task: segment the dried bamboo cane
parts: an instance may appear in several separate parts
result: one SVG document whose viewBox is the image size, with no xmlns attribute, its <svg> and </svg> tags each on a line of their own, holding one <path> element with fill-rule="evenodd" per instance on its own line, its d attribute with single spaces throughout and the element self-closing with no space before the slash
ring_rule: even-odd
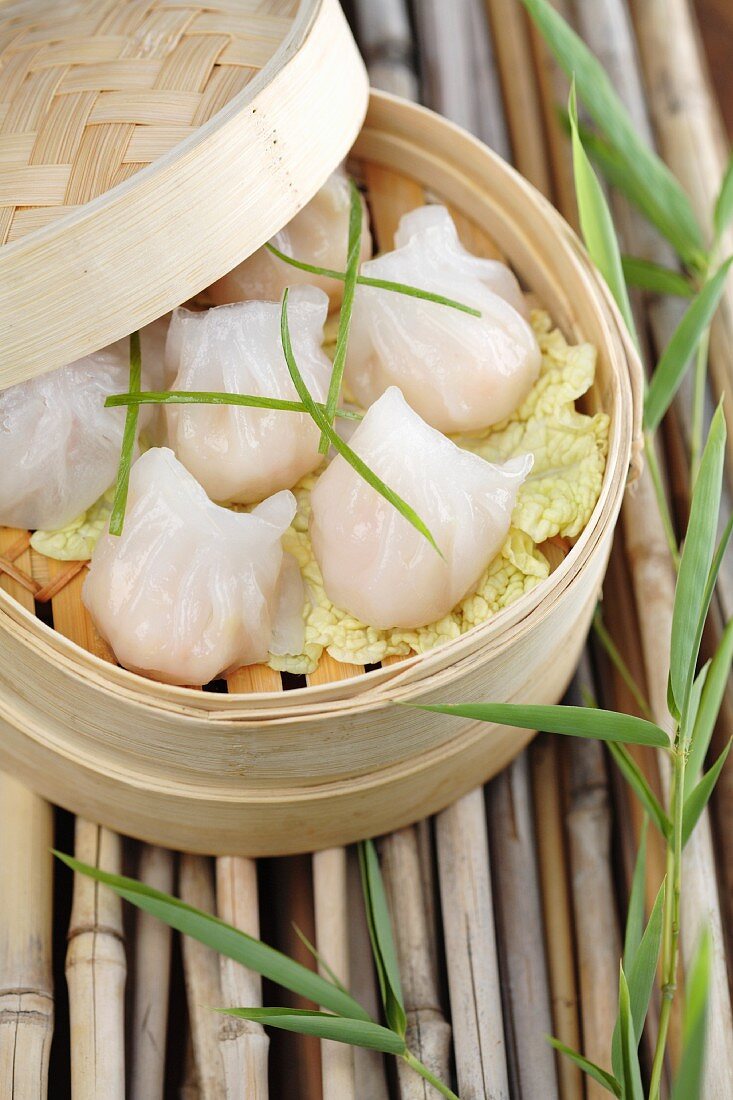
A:
<svg viewBox="0 0 733 1100">
<path fill-rule="evenodd" d="M 583 1052 L 589 1059 L 607 1066 L 617 1008 L 616 994 L 621 947 L 616 914 L 615 894 L 610 862 L 611 820 L 610 803 L 602 748 L 599 743 L 574 741 L 568 746 L 569 798 L 567 821 L 570 851 L 570 879 L 574 906 L 584 1043 Z M 588 1100 L 604 1100 L 605 1090 L 590 1079 L 586 1084 Z"/>
<path fill-rule="evenodd" d="M 438 0 L 422 0 L 415 8 L 423 87 L 423 100 L 434 109 L 474 133 L 504 157 L 509 157 L 510 151 L 504 119 L 502 99 L 483 8 L 480 0 L 456 0 L 451 5 Z"/>
<path fill-rule="evenodd" d="M 711 88 L 694 14 L 687 0 L 635 0 L 631 3 L 649 95 L 650 110 L 663 154 L 689 194 L 699 221 L 708 233 L 717 193 L 727 160 L 728 152 L 721 115 Z M 712 332 L 710 370 L 716 394 L 725 396 L 728 407 L 733 399 L 733 287 L 728 283 Z M 733 250 L 733 231 L 727 231 L 721 243 L 721 256 L 728 256 Z M 733 439 L 728 438 L 728 475 L 733 479 Z"/>
<path fill-rule="evenodd" d="M 347 868 L 345 848 L 335 848 L 315 853 L 313 857 L 313 881 L 316 935 L 318 949 L 344 985 L 348 986 L 349 974 Z M 346 1045 L 325 1040 L 321 1041 L 321 1063 L 323 1096 L 324 1100 L 354 1100 L 356 1089 L 353 1049 Z M 324 652 L 317 670 L 309 679 L 309 684 L 321 684 L 350 678 L 363 668 L 341 663 Z"/>
<path fill-rule="evenodd" d="M 478 789 L 436 816 L 436 834 L 442 914 L 459 1093 L 466 1097 L 489 1097 L 493 1100 L 509 1100 L 509 1089 L 494 919 L 487 833 L 483 789 Z"/>
<path fill-rule="evenodd" d="M 367 65 L 372 85 L 412 100 L 417 99 L 418 87 L 413 61 L 413 48 L 408 10 L 404 0 L 357 0 L 355 8 L 358 43 Z"/>
<path fill-rule="evenodd" d="M 220 1018 L 212 1009 L 223 1004 L 218 959 L 215 951 L 184 935 L 182 939 L 182 949 L 185 981 L 196 1073 L 201 1100 L 224 1100 L 226 1092 L 221 1046 L 219 1040 Z M 204 857 L 183 854 L 180 859 L 179 876 L 179 890 L 182 901 L 207 912 L 215 911 L 214 887 L 210 861 Z"/>
<path fill-rule="evenodd" d="M 360 872 L 356 850 L 350 848 L 347 853 L 347 902 L 349 914 L 349 963 L 350 987 L 355 997 L 369 1011 L 373 1018 L 380 1019 L 380 1007 L 376 978 L 364 903 Z M 353 1054 L 357 1092 L 357 1100 L 389 1100 L 384 1059 L 380 1052 L 355 1047 Z"/>
<path fill-rule="evenodd" d="M 83 876 L 75 876 L 66 966 L 70 1016 L 72 1089 L 75 1100 L 104 1096 L 110 1100 L 125 1096 L 124 1000 L 126 965 L 120 898 Z M 80 595 L 84 577 L 80 570 L 53 597 L 52 604 L 55 628 L 62 634 L 105 659 L 111 659 L 109 648 L 102 642 L 82 604 Z M 121 842 L 119 837 L 104 828 L 78 818 L 76 822 L 75 854 L 78 859 L 114 873 L 121 872 Z M 42 558 L 32 553 L 33 577 L 53 580 L 69 573 L 69 564 Z"/>
<path fill-rule="evenodd" d="M 395 939 L 408 1023 L 407 1040 L 409 1048 L 441 1080 L 450 1080 L 450 1028 L 445 1020 L 441 1009 L 426 916 L 417 833 L 415 828 L 406 828 L 385 837 L 381 844 L 384 877 L 392 914 Z M 400 1062 L 398 1069 L 401 1097 L 405 1100 L 423 1100 L 432 1093 L 426 1083 Z"/>
<path fill-rule="evenodd" d="M 491 854 L 495 880 L 495 902 L 500 964 L 506 1011 L 505 1027 L 516 1096 L 529 1098 L 540 1095 L 549 1100 L 559 1095 L 554 1054 L 545 1037 L 552 1029 L 550 997 L 542 931 L 542 920 L 527 753 L 523 753 L 487 787 L 487 799 Z"/>
<path fill-rule="evenodd" d="M 76 1100 L 96 1100 L 100 1097 L 125 1100 L 124 1025 L 123 1004 L 126 966 L 120 898 L 86 876 L 77 875 L 74 880 L 73 897 L 66 962 L 66 974 L 69 996 L 72 1094 Z M 84 862 L 114 873 L 121 871 L 121 841 L 118 835 L 78 817 L 76 821 L 75 856 Z"/>
<path fill-rule="evenodd" d="M 267 1100 L 269 1039 L 263 1027 L 255 1022 L 224 1018 L 219 1031 L 227 1100 L 243 1097 L 253 1100 Z M 215 861 L 218 916 L 253 936 L 259 937 L 259 905 L 256 861 L 239 857 L 221 857 Z M 222 957 L 220 961 L 222 991 L 225 1005 L 255 1007 L 262 1004 L 262 984 L 259 976 L 231 960 Z M 281 675 L 263 665 L 241 668 L 228 679 L 229 692 L 273 691 L 282 689 Z"/>
<path fill-rule="evenodd" d="M 537 845 L 553 1023 L 552 1034 L 576 1051 L 581 1047 L 573 942 L 574 934 L 570 902 L 562 800 L 562 787 L 557 738 L 541 735 L 529 748 L 532 780 Z M 580 1070 L 567 1058 L 561 1057 L 556 1060 L 560 1093 L 563 1100 L 583 1100 L 584 1086 Z"/>
<path fill-rule="evenodd" d="M 166 1037 L 169 1001 L 171 950 L 171 928 L 143 911 L 137 911 L 135 930 L 135 971 L 133 989 L 131 1076 L 130 1092 L 133 1097 L 142 1096 L 154 1100 L 163 1096 L 166 1059 Z M 174 868 L 174 854 L 166 849 L 144 845 L 141 852 L 139 868 L 139 879 L 156 889 L 170 894 L 173 890 Z"/>
<path fill-rule="evenodd" d="M 0 915 L 0 1095 L 11 1100 L 42 1100 L 47 1094 L 48 1068 L 54 1016 L 52 969 L 52 892 L 53 870 L 50 850 L 53 840 L 53 812 L 51 806 L 10 776 L 0 773 L 0 897 L 2 904 Z M 33 597 L 25 588 L 0 572 L 0 585 L 29 610 L 33 611 Z M 18 541 L 23 532 L 3 528 L 0 532 L 0 555 Z M 30 555 L 27 549 L 15 562 L 30 575 Z"/>
</svg>

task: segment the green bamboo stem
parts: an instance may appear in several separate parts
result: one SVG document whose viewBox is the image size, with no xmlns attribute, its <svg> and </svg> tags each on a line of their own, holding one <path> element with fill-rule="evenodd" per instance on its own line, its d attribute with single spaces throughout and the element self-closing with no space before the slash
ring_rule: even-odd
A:
<svg viewBox="0 0 733 1100">
<path fill-rule="evenodd" d="M 402 1056 L 405 1062 L 417 1073 L 436 1089 L 441 1095 L 449 1100 L 460 1100 L 460 1097 L 455 1093 L 429 1070 L 425 1065 L 412 1055 L 410 1051 L 406 1051 Z"/>
</svg>

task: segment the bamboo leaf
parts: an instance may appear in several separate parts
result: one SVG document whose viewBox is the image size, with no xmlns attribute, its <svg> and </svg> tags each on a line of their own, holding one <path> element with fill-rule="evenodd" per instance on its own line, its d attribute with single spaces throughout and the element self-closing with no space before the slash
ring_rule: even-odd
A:
<svg viewBox="0 0 733 1100">
<path fill-rule="evenodd" d="M 332 983 L 343 992 L 348 994 L 348 991 L 329 964 L 325 958 L 312 943 L 295 921 L 290 924 L 301 942 L 320 966 Z"/>
<path fill-rule="evenodd" d="M 612 711 L 572 706 L 550 706 L 490 703 L 454 704 L 403 704 L 417 708 L 476 720 L 565 735 L 583 737 L 605 741 L 668 747 L 670 738 L 658 726 L 644 719 Z"/>
<path fill-rule="evenodd" d="M 391 1030 L 371 1021 L 347 1018 L 321 1012 L 284 1008 L 232 1008 L 218 1009 L 222 1014 L 260 1023 L 265 1026 L 326 1039 L 396 1055 L 404 1054 L 406 1047 L 404 1039 Z"/>
<path fill-rule="evenodd" d="M 644 1100 L 635 1028 L 631 1010 L 630 994 L 623 966 L 620 968 L 618 1025 L 620 1038 L 619 1047 L 619 1066 L 615 1075 L 621 1079 L 623 1100 Z"/>
<path fill-rule="evenodd" d="M 116 536 L 122 535 L 129 488 L 129 481 L 136 441 L 139 409 L 132 405 L 127 411 L 123 433 L 122 445 L 115 492 L 109 523 L 109 533 Z M 135 331 L 130 336 L 130 356 L 129 389 L 134 393 L 141 389 L 141 349 L 139 332 Z"/>
<path fill-rule="evenodd" d="M 623 962 L 625 970 L 629 973 L 643 935 L 644 927 L 647 840 L 648 826 L 648 818 L 645 814 L 642 826 L 638 851 L 633 874 L 629 899 L 625 932 Z"/>
<path fill-rule="evenodd" d="M 585 150 L 579 133 L 575 85 L 573 81 L 569 103 L 575 187 L 582 233 L 590 255 L 612 292 L 632 336 L 638 342 L 627 289 L 623 273 L 620 252 L 611 214 L 603 191 Z"/>
<path fill-rule="evenodd" d="M 606 1071 L 557 1039 L 548 1035 L 548 1040 L 554 1049 L 568 1058 L 582 1071 L 619 1099 L 621 1096 L 621 1088 L 616 1078 L 610 1073 Z"/>
<path fill-rule="evenodd" d="M 638 764 L 623 746 L 613 743 L 609 743 L 609 750 L 615 762 L 645 809 L 664 837 L 668 836 L 671 828 L 669 819 Z"/>
<path fill-rule="evenodd" d="M 719 406 L 714 416 L 702 457 L 698 476 L 693 492 L 689 519 L 676 588 L 673 615 L 670 658 L 670 682 L 673 696 L 684 724 L 702 636 L 719 564 L 715 546 L 717 523 L 721 495 L 726 433 L 722 407 Z"/>
<path fill-rule="evenodd" d="M 644 411 L 644 425 L 647 431 L 654 431 L 662 420 L 677 391 L 700 340 L 713 319 L 723 293 L 733 257 L 729 257 L 692 301 L 666 347 L 655 370 L 646 395 Z"/>
<path fill-rule="evenodd" d="M 281 336 L 284 354 L 291 377 L 301 400 L 319 428 L 325 433 L 333 447 L 347 460 L 361 477 L 385 499 L 417 530 L 426 538 L 440 556 L 443 556 L 430 531 L 412 507 L 382 481 L 344 441 L 335 432 L 324 413 L 320 410 L 310 394 L 297 366 L 292 347 L 287 317 L 288 289 L 283 294 L 281 317 Z"/>
<path fill-rule="evenodd" d="M 482 317 L 481 311 L 459 301 L 408 284 L 366 276 L 359 274 L 356 279 L 357 285 L 380 289 L 423 300 L 455 309 L 475 317 Z M 345 273 L 304 262 L 289 256 L 270 243 L 266 244 L 267 249 L 279 259 L 297 269 L 323 277 L 344 281 Z"/>
<path fill-rule="evenodd" d="M 656 223 L 665 236 L 672 242 L 686 261 L 697 263 L 704 248 L 702 234 L 688 197 L 670 170 L 639 136 L 633 122 L 601 64 L 585 44 L 547 0 L 522 0 L 548 46 L 568 76 L 575 79 L 580 97 L 589 112 L 622 162 L 625 174 L 633 181 L 635 189 L 646 197 L 646 205 L 656 211 Z"/>
<path fill-rule="evenodd" d="M 686 980 L 685 993 L 686 998 L 683 1035 L 683 1050 L 679 1070 L 672 1089 L 670 1100 L 702 1100 L 703 1070 L 706 1050 L 708 999 L 711 959 L 711 940 L 709 931 L 705 931 Z"/>
<path fill-rule="evenodd" d="M 111 394 L 105 401 L 105 407 L 135 406 L 151 404 L 157 405 L 170 404 L 200 404 L 240 406 L 302 413 L 308 411 L 303 402 L 274 398 L 217 391 L 144 391 L 136 393 Z M 351 410 L 337 409 L 335 415 L 341 418 L 352 420 L 363 420 L 363 414 Z M 325 412 L 325 405 L 316 402 L 318 408 Z"/>
<path fill-rule="evenodd" d="M 633 697 L 644 717 L 652 720 L 651 708 L 619 650 L 605 626 L 599 605 L 593 616 L 593 629 L 615 668 Z"/>
<path fill-rule="evenodd" d="M 644 1027 L 655 979 L 662 941 L 664 901 L 666 880 L 662 884 L 658 893 L 648 922 L 628 972 L 628 985 L 629 1001 L 635 1046 L 635 1051 L 638 1046 Z M 612 1042 L 612 1062 L 617 1075 L 623 1062 L 621 1022 L 619 1017 L 616 1022 Z M 626 973 L 626 962 L 622 968 Z"/>
<path fill-rule="evenodd" d="M 720 239 L 733 218 L 733 155 L 728 162 L 714 210 L 714 226 L 716 243 Z"/>
<path fill-rule="evenodd" d="M 357 278 L 360 259 L 362 228 L 362 210 L 359 192 L 354 181 L 350 178 L 350 208 L 347 257 L 343 296 L 340 311 L 335 353 L 326 404 L 325 416 L 329 426 L 333 424 L 335 413 L 339 400 L 345 366 Z M 326 455 L 329 444 L 329 435 L 322 430 L 319 452 Z"/>
<path fill-rule="evenodd" d="M 403 997 L 390 916 L 387 904 L 377 853 L 371 840 L 359 843 L 359 859 L 368 926 L 386 1018 L 393 1031 L 404 1037 L 406 1030 L 406 1018 L 403 1001 Z"/>
<path fill-rule="evenodd" d="M 733 661 L 733 619 L 727 623 L 706 677 L 692 735 L 686 771 L 686 794 L 688 794 L 702 770 L 717 719 Z"/>
<path fill-rule="evenodd" d="M 114 875 L 83 863 L 56 850 L 55 855 L 74 871 L 106 885 L 127 901 L 174 928 L 291 991 L 307 998 L 343 1016 L 364 1021 L 372 1020 L 367 1011 L 352 997 L 316 973 L 269 946 L 220 920 L 154 888 L 130 878 Z"/>
<path fill-rule="evenodd" d="M 708 660 L 695 677 L 691 689 L 687 715 L 685 717 L 685 724 L 681 732 L 682 747 L 689 745 L 695 726 L 704 688 L 712 661 Z M 685 771 L 685 792 L 698 776 L 692 776 L 689 764 Z"/>
<path fill-rule="evenodd" d="M 689 298 L 694 297 L 694 289 L 686 277 L 677 271 L 638 257 L 623 255 L 622 260 L 623 273 L 627 285 L 662 295 Z"/>
<path fill-rule="evenodd" d="M 682 845 L 686 845 L 699 819 L 711 796 L 731 748 L 731 741 L 729 740 L 725 748 L 716 761 L 695 786 L 685 800 L 683 813 L 682 836 Z"/>
</svg>

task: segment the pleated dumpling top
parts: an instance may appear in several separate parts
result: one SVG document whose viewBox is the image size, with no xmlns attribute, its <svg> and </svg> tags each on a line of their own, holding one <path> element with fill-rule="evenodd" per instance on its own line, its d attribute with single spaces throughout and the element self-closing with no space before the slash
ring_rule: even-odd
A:
<svg viewBox="0 0 733 1100">
<path fill-rule="evenodd" d="M 322 461 L 318 451 L 320 432 L 308 414 L 230 405 L 170 405 L 166 406 L 169 445 L 214 501 L 252 503 L 282 489 L 289 489 Z M 176 310 L 170 327 L 166 357 L 169 367 L 178 371 L 171 385 L 172 390 L 225 392 L 290 400 L 299 399 L 283 354 L 280 331 L 281 306 L 276 302 L 250 302 L 214 308 L 203 313 Z M 298 287 L 290 293 L 288 317 L 295 359 L 314 400 L 326 400 L 332 365 L 321 347 L 327 311 L 326 294 L 314 287 Z"/>
<path fill-rule="evenodd" d="M 532 466 L 532 457 L 527 455 L 498 466 L 464 450 L 427 424 L 411 409 L 397 388 L 390 388 L 368 411 L 349 444 L 368 466 L 415 510 L 429 528 L 444 557 L 440 556 L 425 538 L 340 456 L 332 461 L 311 492 L 311 538 L 327 596 L 333 604 L 367 624 L 381 629 L 422 627 L 443 617 L 471 590 L 506 539 L 517 492 Z"/>
<path fill-rule="evenodd" d="M 539 375 L 541 352 L 529 322 L 525 300 L 515 277 L 505 263 L 473 256 L 463 248 L 447 208 L 429 204 L 404 215 L 395 237 L 395 249 L 362 265 L 364 275 L 411 285 L 458 301 L 482 312 L 480 318 L 443 305 L 364 285 L 357 286 L 346 372 L 347 387 L 361 406 L 368 407 L 391 385 L 399 386 L 410 405 L 432 426 L 446 433 L 476 430 L 502 421 L 520 404 Z"/>
<path fill-rule="evenodd" d="M 244 665 L 266 661 L 270 651 L 300 653 L 303 643 L 303 591 L 299 573 L 282 549 L 281 538 L 293 519 L 297 502 L 288 491 L 275 494 L 249 513 L 238 513 L 215 505 L 167 447 L 148 450 L 132 467 L 124 529 L 120 536 L 105 534 L 95 548 L 82 599 L 122 666 L 167 683 L 195 686 L 205 684 Z"/>
</svg>

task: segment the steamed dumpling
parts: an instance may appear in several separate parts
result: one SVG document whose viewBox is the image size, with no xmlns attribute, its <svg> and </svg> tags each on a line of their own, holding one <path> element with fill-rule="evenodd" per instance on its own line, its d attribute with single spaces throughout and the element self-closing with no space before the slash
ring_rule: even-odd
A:
<svg viewBox="0 0 733 1100">
<path fill-rule="evenodd" d="M 266 660 L 273 645 L 299 652 L 303 642 L 303 594 L 290 567 L 284 573 L 281 537 L 292 521 L 297 503 L 290 492 L 277 493 L 249 513 L 236 513 L 214 504 L 168 448 L 154 448 L 142 455 L 131 471 L 127 512 L 122 536 L 105 535 L 96 546 L 82 599 L 122 666 L 168 683 L 187 685 L 204 684 L 243 665 Z"/>
<path fill-rule="evenodd" d="M 92 505 L 113 483 L 119 462 L 126 413 L 124 408 L 108 409 L 103 406 L 107 396 L 129 389 L 129 342 L 126 338 L 80 360 L 0 392 L 0 525 L 24 528 L 53 530 L 64 526 Z M 158 386 L 162 381 L 163 320 L 145 328 L 140 335 L 144 384 Z M 140 410 L 139 427 L 150 426 L 154 417 L 149 410 Z"/>
<path fill-rule="evenodd" d="M 502 421 L 523 401 L 539 374 L 541 358 L 537 341 L 528 322 L 525 302 L 517 281 L 506 264 L 473 256 L 462 247 L 449 212 L 442 206 L 424 206 L 404 216 L 395 237 L 395 250 L 362 265 L 362 274 L 404 283 L 444 295 L 482 311 L 480 319 L 449 307 L 362 285 L 356 290 L 346 374 L 348 388 L 359 403 L 366 408 L 391 385 L 399 386 L 410 405 L 432 426 L 446 433 L 475 430 Z"/>
<path fill-rule="evenodd" d="M 425 538 L 340 457 L 334 459 L 311 492 L 311 540 L 330 602 L 367 624 L 381 629 L 418 627 L 442 618 L 471 590 L 506 538 L 517 492 L 532 466 L 531 455 L 496 466 L 462 449 L 427 424 L 411 409 L 397 388 L 390 388 L 369 410 L 350 441 L 354 451 L 419 514 L 432 533 L 446 560 L 442 560 Z"/>
<path fill-rule="evenodd" d="M 318 451 L 320 432 L 308 414 L 226 405 L 167 405 L 168 442 L 180 460 L 215 501 L 255 502 L 278 490 L 292 487 L 323 460 Z M 283 353 L 280 334 L 280 305 L 272 302 L 247 302 L 215 308 L 201 314 L 177 309 L 170 327 L 167 359 L 178 358 L 178 373 L 172 385 L 173 390 L 220 391 L 294 400 L 298 399 Z M 315 401 L 326 400 L 332 366 L 321 346 L 327 311 L 327 296 L 319 289 L 302 287 L 291 292 L 287 313 L 297 365 Z"/>
<path fill-rule="evenodd" d="M 331 175 L 323 186 L 303 209 L 281 230 L 272 238 L 271 243 L 281 251 L 292 257 L 323 268 L 344 271 L 346 265 L 350 203 L 349 179 L 342 167 Z M 339 305 L 343 294 L 343 283 L 304 272 L 282 261 L 263 246 L 231 272 L 210 287 L 205 297 L 214 304 L 251 300 L 278 300 L 286 287 L 302 284 L 317 285 L 329 295 L 332 306 Z M 362 200 L 363 211 L 361 257 L 366 260 L 371 256 L 372 246 L 366 207 Z"/>
</svg>

